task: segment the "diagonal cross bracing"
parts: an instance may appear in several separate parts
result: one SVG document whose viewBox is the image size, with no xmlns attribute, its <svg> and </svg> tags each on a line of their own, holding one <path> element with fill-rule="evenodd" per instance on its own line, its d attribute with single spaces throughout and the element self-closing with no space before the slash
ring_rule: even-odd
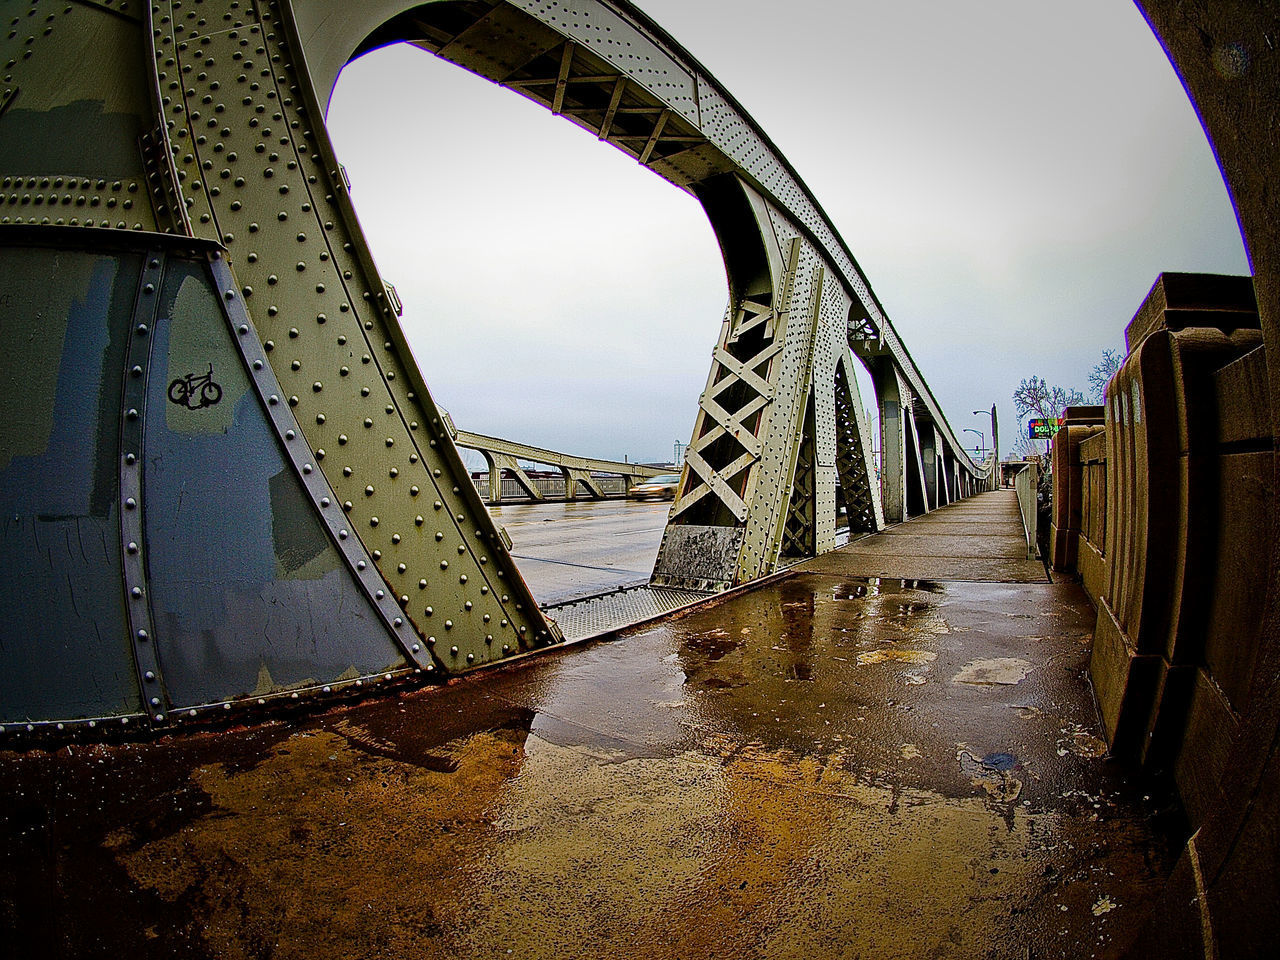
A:
<svg viewBox="0 0 1280 960">
<path fill-rule="evenodd" d="M 743 335 L 750 329 L 767 335 L 766 327 L 774 312 L 768 305 L 744 300 L 722 325 L 721 339 L 715 350 L 707 387 L 702 397 L 693 439 L 686 451 L 686 461 L 691 467 L 672 513 L 672 522 L 678 522 L 693 506 L 701 504 L 699 514 L 704 518 L 713 514 L 702 501 L 708 492 L 714 494 L 737 522 L 744 522 L 748 512 L 744 495 L 749 479 L 746 475 L 758 461 L 763 447 L 757 432 L 765 421 L 761 415 L 776 396 L 777 358 L 784 344 L 762 336 L 758 350 L 743 360 L 732 352 L 747 347 Z M 732 411 L 718 400 L 733 391 L 741 400 Z M 799 248 L 792 247 L 792 272 Z M 784 296 L 790 292 L 789 281 L 784 283 Z M 754 419 L 754 430 L 747 424 Z"/>
</svg>

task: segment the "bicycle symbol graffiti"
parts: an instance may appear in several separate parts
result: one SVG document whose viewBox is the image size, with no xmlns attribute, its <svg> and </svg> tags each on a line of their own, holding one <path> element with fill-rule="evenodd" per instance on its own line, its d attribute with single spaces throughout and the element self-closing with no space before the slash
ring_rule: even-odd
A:
<svg viewBox="0 0 1280 960">
<path fill-rule="evenodd" d="M 190 374 L 172 381 L 168 389 L 168 397 L 170 401 L 191 410 L 196 410 L 217 404 L 222 399 L 222 387 L 212 379 L 213 375 L 212 366 L 210 362 L 207 374 L 200 376 Z"/>
</svg>

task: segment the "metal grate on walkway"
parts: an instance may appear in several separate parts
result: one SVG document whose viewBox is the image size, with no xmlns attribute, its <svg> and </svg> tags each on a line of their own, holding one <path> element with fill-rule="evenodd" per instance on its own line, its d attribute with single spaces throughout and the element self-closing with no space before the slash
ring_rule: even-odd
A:
<svg viewBox="0 0 1280 960">
<path fill-rule="evenodd" d="M 703 592 L 642 584 L 599 595 L 546 606 L 542 611 L 558 624 L 567 642 L 577 641 L 604 634 L 657 617 L 662 616 L 707 599 L 714 595 Z"/>
</svg>

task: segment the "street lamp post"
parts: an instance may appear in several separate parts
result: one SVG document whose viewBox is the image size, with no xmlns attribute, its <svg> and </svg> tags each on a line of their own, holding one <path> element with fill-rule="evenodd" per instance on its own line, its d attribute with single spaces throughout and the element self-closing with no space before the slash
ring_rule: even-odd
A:
<svg viewBox="0 0 1280 960">
<path fill-rule="evenodd" d="M 990 410 L 973 410 L 973 415 L 988 415 L 991 419 L 992 451 L 993 468 L 992 477 L 992 490 L 1000 486 L 1000 469 L 996 406 L 993 404 Z"/>
<path fill-rule="evenodd" d="M 964 432 L 970 432 L 980 437 L 980 457 L 985 460 L 986 451 L 985 448 L 985 434 L 981 431 L 970 428 L 964 428 Z"/>
</svg>

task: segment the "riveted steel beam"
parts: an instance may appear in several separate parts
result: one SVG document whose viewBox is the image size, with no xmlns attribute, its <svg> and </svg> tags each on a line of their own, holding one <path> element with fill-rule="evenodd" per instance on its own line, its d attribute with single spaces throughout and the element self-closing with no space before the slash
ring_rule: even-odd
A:
<svg viewBox="0 0 1280 960">
<path fill-rule="evenodd" d="M 580 0 L 552 7 L 530 0 L 515 0 L 510 4 L 529 19 L 518 26 L 506 4 L 487 0 L 467 5 L 421 5 L 412 12 L 415 24 L 432 23 L 430 37 L 420 38 L 390 22 L 376 37 L 379 44 L 399 35 L 540 102 L 614 144 L 666 178 L 701 197 L 703 185 L 728 172 L 748 194 L 776 282 L 781 274 L 779 237 L 803 238 L 806 252 L 829 273 L 840 292 L 823 303 L 826 311 L 843 295 L 847 304 L 847 336 L 858 338 L 897 369 L 920 408 L 939 428 L 943 445 L 972 467 L 849 253 L 807 191 L 764 136 L 699 64 L 629 3 Z M 722 580 L 728 584 L 772 567 L 784 506 L 755 501 L 760 462 L 776 484 L 789 461 L 772 462 L 770 445 L 760 442 L 765 423 L 780 416 L 771 397 L 754 384 L 755 395 L 744 404 L 736 381 L 723 384 L 724 358 L 717 354 L 692 442 L 685 481 L 671 523 L 700 526 L 747 523 L 743 547 L 757 559 Z M 765 338 L 783 369 L 790 360 L 772 327 L 786 312 L 744 290 L 735 292 L 727 319 L 733 331 L 716 348 L 722 352 L 759 323 L 769 326 Z M 834 512 L 835 460 L 829 450 L 816 464 L 815 483 L 821 505 L 815 550 L 829 548 L 828 506 Z M 499 15 L 530 52 L 519 67 L 500 53 L 507 40 L 490 30 L 491 49 L 473 26 Z M 833 396 L 825 386 L 815 395 L 816 441 L 834 445 Z M 722 222 L 711 205 L 707 209 L 727 251 L 739 222 Z M 659 561 L 658 582 L 680 582 L 669 556 Z M 547 28 L 563 42 L 527 43 Z M 783 415 L 791 417 L 799 408 L 789 392 Z M 827 364 L 832 351 L 826 347 L 817 354 Z M 785 371 L 780 382 L 789 385 L 794 370 Z M 330 69 L 318 69 L 322 87 Z M 829 322 L 824 317 L 821 336 L 828 337 Z M 750 358 L 739 354 L 733 360 L 744 365 Z M 796 431 L 793 424 L 773 439 Z M 464 50 L 453 40 L 465 36 Z"/>
<path fill-rule="evenodd" d="M 897 523 L 905 521 L 909 517 L 908 498 L 908 447 L 911 441 L 908 425 L 910 414 L 910 399 L 898 370 L 889 360 L 879 359 L 870 365 L 879 407 L 881 455 L 881 492 L 885 523 Z"/>
<path fill-rule="evenodd" d="M 686 467 L 671 515 L 672 524 L 705 527 L 745 525 L 752 514 L 754 483 L 766 451 L 770 412 L 777 401 L 780 384 L 790 389 L 788 407 L 795 405 L 797 385 L 784 368 L 783 359 L 793 291 L 802 245 L 793 241 L 784 273 L 773 278 L 781 307 L 747 299 L 726 314 L 690 445 L 685 450 Z M 655 576 L 656 582 L 675 585 L 706 581 L 704 559 L 687 555 L 682 543 L 679 554 L 664 543 L 659 555 Z M 734 558 L 734 568 L 720 570 L 716 580 L 728 585 L 738 580 L 738 558 Z M 805 336 L 792 332 L 793 352 L 803 349 Z M 762 539 L 758 534 L 750 548 L 758 551 Z M 682 571 L 687 568 L 698 572 L 687 576 Z"/>
<path fill-rule="evenodd" d="M 779 383 L 781 396 L 768 410 L 765 432 L 767 439 L 759 468 L 750 480 L 758 502 L 747 520 L 746 554 L 739 562 L 737 581 L 742 583 L 774 571 L 785 551 L 788 521 L 798 533 L 791 558 L 814 555 L 816 544 L 814 533 L 814 466 L 812 400 L 815 389 L 813 370 L 820 323 L 824 275 L 822 268 L 814 265 L 806 272 L 798 269 L 791 309 L 787 315 Z M 799 244 L 798 239 L 791 242 L 794 250 Z"/>
<path fill-rule="evenodd" d="M 747 581 L 774 571 L 778 565 L 835 548 L 838 510 L 842 505 L 856 530 L 877 530 L 885 523 L 879 495 L 867 480 L 876 474 L 848 349 L 850 318 L 860 313 L 837 278 L 828 273 L 817 250 L 773 204 L 744 184 L 740 188 L 762 237 L 763 260 L 769 266 L 769 290 L 742 297 L 725 318 L 686 461 L 688 468 L 670 522 L 694 530 L 742 525 L 739 555 L 715 577 L 707 576 L 708 558 L 692 554 L 693 533 L 664 541 L 655 571 L 655 583 L 685 586 L 712 581 L 725 585 Z M 719 538 L 702 541 L 722 564 L 728 563 Z"/>
<path fill-rule="evenodd" d="M 322 518 L 330 536 L 405 658 L 419 672 L 434 673 L 439 663 L 431 656 L 434 651 L 423 648 L 435 647 L 433 640 L 420 628 L 415 632 L 401 607 L 408 608 L 405 595 L 398 598 L 388 592 L 386 582 L 379 574 L 375 558 L 367 552 L 361 539 L 351 534 L 345 516 L 338 510 L 337 497 L 324 472 L 316 468 L 311 452 L 301 442 L 303 432 L 290 404 L 282 402 L 283 393 L 259 337 L 255 336 L 243 300 L 235 296 L 235 280 L 220 251 L 211 258 L 211 269 L 216 287 L 224 292 L 222 300 L 234 339 L 260 400 L 267 411 L 285 454 L 291 462 L 313 506 Z"/>
<path fill-rule="evenodd" d="M 495 81 L 525 92 L 553 108 L 557 86 L 564 91 L 561 113 L 638 158 L 653 138 L 657 118 L 670 111 L 646 164 L 656 172 L 695 194 L 699 184 L 719 174 L 734 172 L 775 203 L 812 243 L 896 363 L 941 430 L 947 447 L 963 454 L 926 384 L 872 293 L 855 260 L 807 188 L 762 131 L 698 61 L 633 4 L 622 0 L 573 0 L 551 5 L 535 0 L 474 0 L 468 3 L 415 3 L 410 0 L 375 0 L 357 5 L 295 0 L 291 5 L 308 59 L 310 76 L 322 102 L 328 98 L 340 68 L 352 55 L 399 39 L 414 42 Z M 566 45 L 573 44 L 570 71 L 559 83 Z M 613 130 L 626 116 L 635 116 L 642 125 Z M 576 102 L 572 102 L 574 88 L 582 90 Z"/>
<path fill-rule="evenodd" d="M 860 529 L 883 523 L 847 344 L 889 367 L 931 441 L 932 497 L 915 417 L 907 415 L 901 468 L 918 476 L 920 506 L 957 493 L 956 469 L 977 475 L 842 240 L 786 160 L 712 75 L 633 5 L 622 0 L 411 2 L 407 0 L 165 0 L 138 6 L 107 0 L 51 6 L 38 31 L 13 30 L 0 41 L 0 221 L 10 270 L 45 272 L 55 286 L 11 282 L 3 289 L 45 325 L 15 362 L 40 374 L 29 396 L 6 385 L 2 400 L 35 426 L 9 445 L 28 452 L 0 461 L 6 558 L 29 566 L 47 524 L 110 533 L 100 554 L 72 557 L 87 576 L 59 585 L 45 569 L 46 603 L 90 611 L 99 663 L 42 706 L 15 694 L 5 704 L 34 723 L 151 717 L 156 724 L 383 679 L 464 671 L 556 643 L 560 632 L 540 612 L 463 465 L 448 416 L 434 404 L 400 326 L 397 294 L 378 273 L 351 205 L 348 180 L 324 129 L 323 111 L 343 63 L 383 43 L 409 41 L 543 104 L 702 200 L 724 250 L 732 290 L 655 578 L 707 590 L 744 582 L 834 545 L 837 498 Z M 81 415 L 112 441 L 92 450 L 70 430 L 55 371 L 67 369 L 98 384 Z M 183 539 L 201 536 L 220 546 L 202 552 L 203 577 L 183 576 Z M 193 630 L 205 630 L 221 659 L 211 668 L 194 653 Z M 575 490 L 601 462 L 558 462 Z M 33 463 L 66 482 L 32 489 Z M 310 651 L 295 661 L 276 652 L 291 644 Z M 45 610 L 24 599 L 27 620 Z"/>
</svg>

